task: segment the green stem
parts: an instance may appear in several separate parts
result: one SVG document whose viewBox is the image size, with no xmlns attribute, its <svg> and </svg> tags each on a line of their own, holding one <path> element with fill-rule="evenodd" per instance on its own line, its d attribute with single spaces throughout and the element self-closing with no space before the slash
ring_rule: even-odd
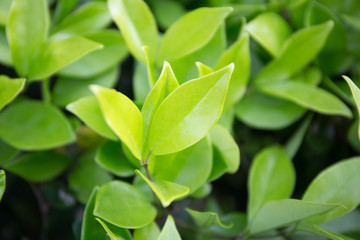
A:
<svg viewBox="0 0 360 240">
<path fill-rule="evenodd" d="M 51 79 L 47 78 L 42 81 L 42 89 L 41 87 L 42 91 L 43 101 L 46 103 L 50 103 L 51 101 L 50 84 L 50 80 Z"/>
</svg>

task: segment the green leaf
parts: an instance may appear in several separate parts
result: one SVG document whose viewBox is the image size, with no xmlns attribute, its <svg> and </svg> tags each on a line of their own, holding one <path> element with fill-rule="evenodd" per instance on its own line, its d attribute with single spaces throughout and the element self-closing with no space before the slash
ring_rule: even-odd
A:
<svg viewBox="0 0 360 240">
<path fill-rule="evenodd" d="M 156 223 L 157 222 L 152 222 L 152 223 L 142 228 L 136 229 L 134 231 L 134 235 L 133 233 L 134 240 L 157 240 L 160 234 L 160 232 L 159 228 Z"/>
<path fill-rule="evenodd" d="M 60 34 L 79 35 L 83 34 L 89 31 L 100 29 L 105 27 L 111 23 L 111 17 L 108 11 L 107 4 L 102 2 L 90 2 L 83 5 L 79 8 L 73 13 L 69 15 L 60 23 L 56 26 L 52 32 L 52 34 Z"/>
<path fill-rule="evenodd" d="M 133 81 L 133 84 L 135 100 L 139 102 L 144 102 L 151 89 L 150 83 L 148 80 L 148 73 L 147 68 L 145 65 L 138 61 L 135 62 Z"/>
<path fill-rule="evenodd" d="M 142 49 L 143 46 L 148 46 L 150 51 L 150 58 L 152 62 L 154 60 L 157 44 L 157 40 L 158 32 L 155 20 L 149 8 L 143 0 L 109 0 L 108 5 L 111 15 L 114 21 L 117 25 L 123 34 L 126 43 L 130 51 L 134 56 L 138 60 L 145 64 L 146 62 L 144 53 Z"/>
<path fill-rule="evenodd" d="M 48 8 L 46 0 L 35 0 L 31 1 L 25 0 L 13 0 L 12 5 L 7 24 L 6 29 L 8 40 L 10 46 L 13 63 L 17 73 L 21 76 L 26 76 L 31 69 L 30 65 L 34 61 L 33 57 L 47 37 L 48 31 L 50 24 Z"/>
<path fill-rule="evenodd" d="M 142 152 L 143 130 L 143 120 L 140 112 L 136 105 L 128 98 L 121 93 L 113 89 L 109 89 L 101 87 L 102 86 L 92 85 L 90 88 L 97 98 L 106 121 L 110 127 L 121 140 L 123 142 L 124 142 L 134 155 L 134 156 L 140 160 Z"/>
<path fill-rule="evenodd" d="M 168 207 L 173 201 L 177 199 L 185 196 L 189 193 L 190 189 L 186 186 L 181 185 L 171 182 L 168 181 L 155 179 L 154 181 L 150 180 L 137 169 L 135 171 L 138 175 L 142 177 L 143 179 L 150 187 L 159 199 L 161 202 L 164 208 Z"/>
<path fill-rule="evenodd" d="M 190 193 L 195 191 L 205 183 L 210 175 L 212 167 L 212 151 L 211 144 L 208 138 L 205 138 L 192 146 L 176 153 L 166 155 L 156 156 L 152 155 L 149 162 L 149 168 L 151 175 L 158 179 L 164 180 L 187 186 L 190 188 Z"/>
<path fill-rule="evenodd" d="M 244 213 L 232 212 L 221 217 L 222 221 L 227 222 L 233 223 L 233 226 L 229 229 L 218 226 L 213 226 L 205 230 L 211 233 L 214 233 L 214 235 L 220 235 L 224 236 L 233 237 L 240 235 L 244 230 L 246 226 L 246 216 Z M 203 238 L 204 240 L 208 238 Z"/>
<path fill-rule="evenodd" d="M 25 79 L 11 79 L 4 75 L 0 75 L 0 110 L 17 96 L 24 87 L 25 83 Z"/>
<path fill-rule="evenodd" d="M 15 147 L 25 150 L 35 150 L 48 149 L 67 144 L 72 142 L 76 139 L 70 124 L 63 114 L 56 108 L 50 105 L 41 102 L 30 100 L 26 100 L 22 100 L 14 103 L 4 110 L 0 116 L 0 137 L 6 142 Z"/>
<path fill-rule="evenodd" d="M 0 31 L 0 53 L 1 51 L 0 58 L 0 62 L 6 66 L 13 66 L 13 63 L 11 55 L 11 51 L 9 46 L 8 41 L 5 34 L 5 31 Z"/>
<path fill-rule="evenodd" d="M 97 196 L 94 213 L 97 216 L 119 227 L 130 228 L 140 228 L 145 226 L 154 221 L 156 214 L 156 209 L 147 201 L 145 196 L 136 188 L 127 183 L 120 181 L 113 181 L 102 186 L 99 190 Z"/>
<path fill-rule="evenodd" d="M 170 215 L 168 215 L 167 219 L 163 228 L 157 240 L 181 240 L 181 238 L 176 228 L 176 226 L 173 217 Z"/>
<path fill-rule="evenodd" d="M 168 61 L 172 61 L 188 55 L 204 46 L 213 36 L 226 16 L 231 12 L 232 8 L 226 7 L 222 8 L 201 8 L 194 10 L 177 20 L 166 32 L 163 38 L 160 50 L 158 62 L 160 63 L 164 60 Z"/>
<path fill-rule="evenodd" d="M 334 23 L 331 21 L 307 28 L 300 30 L 291 36 L 285 43 L 279 55 L 264 68 L 257 76 L 255 80 L 258 84 L 285 80 L 297 73 L 312 61 L 317 55 L 323 47 L 331 30 L 332 30 Z"/>
<path fill-rule="evenodd" d="M 111 240 L 131 240 L 132 238 L 130 233 L 128 229 L 121 228 L 114 226 L 110 224 L 105 224 L 101 219 L 97 218 L 95 219 L 100 223 L 107 233 Z"/>
<path fill-rule="evenodd" d="M 346 80 L 346 81 L 351 91 L 354 101 L 355 102 L 358 114 L 359 117 L 360 115 L 360 90 L 349 77 L 345 76 L 342 77 Z M 360 124 L 358 130 L 358 136 L 360 140 Z"/>
<path fill-rule="evenodd" d="M 36 152 L 23 155 L 17 159 L 6 164 L 4 167 L 7 171 L 12 172 L 20 176 L 28 181 L 35 182 L 41 182 L 50 180 L 58 176 L 70 165 L 71 161 L 68 157 L 59 154 L 53 151 L 45 151 L 43 152 Z"/>
<path fill-rule="evenodd" d="M 249 192 L 248 215 L 249 222 L 253 221 L 260 209 L 268 202 L 288 198 L 291 194 L 295 185 L 295 171 L 291 161 L 287 156 L 283 148 L 279 145 L 275 145 L 264 149 L 256 155 L 251 167 L 249 175 Z"/>
<path fill-rule="evenodd" d="M 252 235 L 267 231 L 273 229 L 290 225 L 296 223 L 301 220 L 327 212 L 338 207 L 339 205 L 311 202 L 292 199 L 283 199 L 285 200 L 274 201 L 266 203 L 260 210 L 253 220 L 250 224 L 249 232 L 251 236 Z"/>
<path fill-rule="evenodd" d="M 105 169 L 109 171 L 115 175 L 121 177 L 129 177 L 134 175 L 134 168 L 126 158 L 122 150 L 121 144 L 117 142 L 108 141 L 104 143 L 97 149 L 97 151 L 95 159 L 98 164 Z"/>
<path fill-rule="evenodd" d="M 144 134 L 144 141 L 146 145 L 149 141 L 148 136 L 149 132 L 149 128 L 151 125 L 155 114 L 159 106 L 167 96 L 179 86 L 179 85 L 170 65 L 166 62 L 164 62 L 164 66 L 159 78 L 149 94 L 146 99 L 142 108 L 141 113 L 143 118 Z M 146 159 L 148 152 L 147 145 L 144 146 L 143 153 L 143 159 Z"/>
<path fill-rule="evenodd" d="M 44 43 L 41 47 L 34 58 L 36 59 L 30 64 L 30 68 L 27 75 L 31 80 L 36 80 L 46 78 L 50 76 L 58 71 L 64 67 L 68 65 L 87 54 L 103 47 L 101 44 L 91 41 L 83 37 L 79 36 L 74 36 L 63 39 L 52 39 Z"/>
<path fill-rule="evenodd" d="M 192 193 L 190 197 L 195 198 L 203 198 L 207 196 L 211 193 L 212 189 L 212 187 L 211 183 L 206 182 L 206 183 L 202 185 L 202 186 Z"/>
<path fill-rule="evenodd" d="M 235 107 L 235 111 L 236 117 L 242 121 L 247 125 L 254 128 L 271 130 L 280 129 L 285 127 L 291 124 L 303 116 L 306 111 L 306 109 L 295 104 L 287 101 L 282 100 L 269 97 L 260 93 L 253 92 L 243 98 Z"/>
<path fill-rule="evenodd" d="M 3 26 L 6 25 L 8 17 L 9 14 L 12 1 L 13 0 L 4 0 L 0 2 L 0 26 L 3 25 Z"/>
<path fill-rule="evenodd" d="M 231 223 L 223 223 L 220 219 L 217 213 L 211 212 L 201 212 L 190 209 L 187 208 L 186 210 L 192 218 L 197 226 L 201 228 L 206 228 L 214 226 L 220 226 L 220 227 L 228 229 L 232 227 L 234 225 Z"/>
<path fill-rule="evenodd" d="M 15 148 L 12 147 L 4 142 L 0 139 L 0 164 L 1 166 L 14 158 L 19 152 L 19 150 Z"/>
<path fill-rule="evenodd" d="M 344 240 L 343 238 L 339 237 L 332 233 L 323 229 L 320 227 L 314 224 L 308 224 L 304 222 L 300 222 L 297 226 L 296 229 L 300 231 L 310 232 L 311 233 L 321 236 L 326 237 L 333 240 Z"/>
<path fill-rule="evenodd" d="M 168 0 L 166 1 L 155 1 L 151 2 L 153 11 L 157 21 L 162 28 L 165 29 L 169 28 L 175 21 L 181 17 L 186 14 L 186 10 L 184 6 L 179 1 L 173 0 Z"/>
<path fill-rule="evenodd" d="M 0 202 L 2 198 L 6 187 L 6 176 L 4 170 L 0 170 Z"/>
<path fill-rule="evenodd" d="M 234 67 L 232 64 L 222 69 L 213 73 L 185 83 L 172 92 L 163 102 L 159 107 L 155 115 L 150 129 L 149 138 L 149 144 L 151 152 L 156 155 L 161 155 L 176 152 L 186 148 L 197 142 L 206 135 L 217 122 L 221 114 L 225 99 L 230 77 Z"/>
<path fill-rule="evenodd" d="M 96 97 L 92 96 L 88 96 L 80 99 L 68 105 L 67 105 L 66 109 L 74 114 L 82 120 L 87 125 L 95 131 L 101 135 L 117 142 L 118 138 L 108 125 L 105 120 Z"/>
<path fill-rule="evenodd" d="M 318 224 L 326 222 L 343 215 L 351 211 L 359 205 L 360 201 L 360 191 L 359 187 L 360 181 L 360 157 L 355 157 L 341 161 L 324 170 L 315 178 L 307 189 L 303 197 L 303 200 L 325 203 L 341 204 L 344 208 L 337 208 L 327 213 L 311 218 L 306 222 Z"/>
<path fill-rule="evenodd" d="M 89 198 L 94 187 L 104 184 L 112 180 L 111 175 L 107 172 L 99 167 L 94 160 L 94 152 L 88 152 L 87 154 L 83 155 L 68 176 L 68 182 L 69 186 L 73 191 L 75 196 L 80 202 L 85 203 L 87 202 Z"/>
<path fill-rule="evenodd" d="M 246 29 L 257 42 L 268 51 L 271 55 L 275 57 L 279 55 L 286 40 L 291 34 L 291 29 L 286 21 L 279 15 L 273 12 L 266 12 L 259 15 L 246 25 Z"/>
<path fill-rule="evenodd" d="M 353 116 L 349 108 L 340 100 L 334 95 L 322 89 L 310 84 L 300 82 L 290 81 L 282 82 L 261 85 L 259 88 L 261 91 L 269 95 L 293 102 L 299 105 L 312 110 L 323 114 L 334 115 L 339 115 L 350 118 Z"/>
<path fill-rule="evenodd" d="M 211 73 L 215 71 L 210 67 L 200 62 L 197 62 L 195 63 L 199 73 L 199 77 L 201 77 Z"/>
</svg>

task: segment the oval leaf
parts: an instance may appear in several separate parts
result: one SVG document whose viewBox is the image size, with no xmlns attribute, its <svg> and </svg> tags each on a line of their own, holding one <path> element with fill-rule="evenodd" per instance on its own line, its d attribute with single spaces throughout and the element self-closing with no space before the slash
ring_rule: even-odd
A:
<svg viewBox="0 0 360 240">
<path fill-rule="evenodd" d="M 232 227 L 234 225 L 231 223 L 223 223 L 220 219 L 217 213 L 211 212 L 201 212 L 190 209 L 186 209 L 186 210 L 192 218 L 197 226 L 201 228 L 206 228 L 214 226 L 220 226 L 220 227 L 228 229 Z"/>
<path fill-rule="evenodd" d="M 173 217 L 170 215 L 168 215 L 167 219 L 163 228 L 157 240 L 181 240 L 181 238 L 176 228 L 176 226 Z"/>
<path fill-rule="evenodd" d="M 1 74 L 0 79 L 0 110 L 17 96 L 24 87 L 25 83 L 25 79 L 11 79 Z"/>
</svg>

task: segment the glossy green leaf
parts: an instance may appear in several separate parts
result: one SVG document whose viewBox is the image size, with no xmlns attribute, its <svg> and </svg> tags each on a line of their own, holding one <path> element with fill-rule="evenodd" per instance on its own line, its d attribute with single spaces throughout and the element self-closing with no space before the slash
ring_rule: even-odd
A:
<svg viewBox="0 0 360 240">
<path fill-rule="evenodd" d="M 108 125 L 105 120 L 98 102 L 95 96 L 89 96 L 80 99 L 68 105 L 67 105 L 66 109 L 74 114 L 83 121 L 87 125 L 95 131 L 101 135 L 107 138 L 111 139 L 115 141 L 119 139 L 118 138 Z"/>
<path fill-rule="evenodd" d="M 25 79 L 11 79 L 4 75 L 0 75 L 0 110 L 17 96 L 24 87 L 25 83 Z"/>
<path fill-rule="evenodd" d="M 299 105 L 312 110 L 323 114 L 334 115 L 339 115 L 350 118 L 353 116 L 349 108 L 340 100 L 336 96 L 325 90 L 317 87 L 313 85 L 300 82 L 290 81 L 275 83 L 265 84 L 259 87 L 261 91 L 269 95 L 293 102 Z"/>
<path fill-rule="evenodd" d="M 161 231 L 160 235 L 157 240 L 181 240 L 181 238 L 176 228 L 176 226 L 173 217 L 170 215 L 168 215 L 167 219 L 163 228 Z"/>
<path fill-rule="evenodd" d="M 304 222 L 300 222 L 297 226 L 296 229 L 300 231 L 303 231 L 312 233 L 321 236 L 329 238 L 327 239 L 338 240 L 346 240 L 343 238 L 339 237 L 332 233 L 325 230 L 318 226 L 314 224 L 308 224 Z"/>
<path fill-rule="evenodd" d="M 75 141 L 75 136 L 69 123 L 63 114 L 56 108 L 50 105 L 41 102 L 29 100 L 22 100 L 11 104 L 8 108 L 4 110 L 0 116 L 0 137 L 6 142 L 15 147 L 26 150 L 35 150 L 48 149 L 67 144 Z"/>
<path fill-rule="evenodd" d="M 0 140 L 0 166 L 1 166 L 14 158 L 20 151 L 17 149 L 5 143 L 4 141 Z"/>
<path fill-rule="evenodd" d="M 0 202 L 2 198 L 5 191 L 6 185 L 6 176 L 4 170 L 0 170 Z"/>
<path fill-rule="evenodd" d="M 13 63 L 17 73 L 21 76 L 27 76 L 27 74 L 31 69 L 30 65 L 33 61 L 33 57 L 36 51 L 37 52 L 47 37 L 49 25 L 50 25 L 48 8 L 46 0 L 35 0 L 31 1 L 23 0 L 13 0 L 13 1 L 6 28 L 8 40 L 10 46 Z"/>
<path fill-rule="evenodd" d="M 102 48 L 103 46 L 100 44 L 92 41 L 80 36 L 74 36 L 63 39 L 53 39 L 46 42 L 42 45 L 40 49 L 37 53 L 35 57 L 36 61 L 32 61 L 27 75 L 30 79 L 35 80 L 46 78 L 50 76 L 58 71 L 64 67 L 68 65 L 87 54 L 91 52 Z"/>
<path fill-rule="evenodd" d="M 119 227 L 130 228 L 140 228 L 145 226 L 154 221 L 156 214 L 156 209 L 147 201 L 145 196 L 136 188 L 127 183 L 119 181 L 113 181 L 103 186 L 99 189 L 93 214 Z"/>
<path fill-rule="evenodd" d="M 106 121 L 110 127 L 116 134 L 127 146 L 129 148 L 136 158 L 141 159 L 142 150 L 143 132 L 143 120 L 140 112 L 136 105 L 128 98 L 121 93 L 113 89 L 109 89 L 101 87 L 96 85 L 92 85 L 91 88 L 92 91 L 96 96 L 100 105 L 101 109 Z"/>
<path fill-rule="evenodd" d="M 159 107 L 154 117 L 153 122 L 150 128 L 149 139 L 149 144 L 151 152 L 156 155 L 161 155 L 176 152 L 188 147 L 197 142 L 207 134 L 216 123 L 220 117 L 225 99 L 229 81 L 234 66 L 230 65 L 222 69 L 213 73 L 185 83 L 172 92 L 163 102 Z"/>
<path fill-rule="evenodd" d="M 341 204 L 344 208 L 337 208 L 327 213 L 312 218 L 307 222 L 312 223 L 323 223 L 346 214 L 358 206 L 360 202 L 360 191 L 359 187 L 360 181 L 360 157 L 356 157 L 341 161 L 324 170 L 315 178 L 307 189 L 303 197 L 303 200 L 325 203 Z"/>
<path fill-rule="evenodd" d="M 36 152 L 23 155 L 17 159 L 8 163 L 4 167 L 7 171 L 12 172 L 20 176 L 28 181 L 34 182 L 38 182 L 47 181 L 52 179 L 58 176 L 69 166 L 71 161 L 68 157 L 64 156 L 52 151 L 46 151 L 42 152 Z"/>
<path fill-rule="evenodd" d="M 90 53 L 71 64 L 59 71 L 59 74 L 64 76 L 82 78 L 89 78 L 101 74 L 117 65 L 120 62 L 128 55 L 128 50 L 125 44 L 124 39 L 120 32 L 115 30 L 102 30 L 85 34 L 84 37 L 92 41 L 102 44 L 104 47 L 101 49 Z"/>
<path fill-rule="evenodd" d="M 168 207 L 173 201 L 182 197 L 186 196 L 189 192 L 190 191 L 189 187 L 163 180 L 160 180 L 156 179 L 152 181 L 150 180 L 138 170 L 135 170 L 136 173 L 143 178 L 143 179 L 150 187 L 161 202 L 164 208 Z"/>
<path fill-rule="evenodd" d="M 208 138 L 205 138 L 192 146 L 176 153 L 167 155 L 155 156 L 150 157 L 149 168 L 151 175 L 158 179 L 164 180 L 187 186 L 190 188 L 190 193 L 195 191 L 205 183 L 210 175 L 212 167 L 212 151 L 211 144 Z"/>
<path fill-rule="evenodd" d="M 79 8 L 73 13 L 69 15 L 60 23 L 56 26 L 52 32 L 52 34 L 67 34 L 74 35 L 83 34 L 89 31 L 94 30 L 100 29 L 105 27 L 111 23 L 111 17 L 108 11 L 107 4 L 102 2 L 90 2 L 83 5 Z"/>
<path fill-rule="evenodd" d="M 279 55 L 272 61 L 259 73 L 255 79 L 256 83 L 265 83 L 285 80 L 297 73 L 312 61 L 317 55 L 323 47 L 331 30 L 332 30 L 334 23 L 330 21 L 325 23 L 300 30 L 292 35 L 285 43 Z"/>
<path fill-rule="evenodd" d="M 135 57 L 135 58 L 143 63 L 146 63 L 144 54 L 142 48 L 144 46 L 148 46 L 150 51 L 150 59 L 154 60 L 155 53 L 157 45 L 157 40 L 158 32 L 155 20 L 149 8 L 143 0 L 109 0 L 108 4 L 111 15 L 114 21 L 117 25 L 123 34 L 126 43 L 130 51 Z"/>
<path fill-rule="evenodd" d="M 68 182 L 69 186 L 73 191 L 75 196 L 80 202 L 85 203 L 87 202 L 90 196 L 92 191 L 95 186 L 99 186 L 108 182 L 112 180 L 111 175 L 107 172 L 99 167 L 94 160 L 94 156 L 93 152 L 89 152 L 82 156 L 72 170 L 68 176 Z"/>
<path fill-rule="evenodd" d="M 204 46 L 212 37 L 215 33 L 222 22 L 231 11 L 233 8 L 226 7 L 222 8 L 199 8 L 185 15 L 175 22 L 166 32 L 163 38 L 160 50 L 158 62 L 162 62 L 163 60 L 172 61 L 188 55 Z"/>
<path fill-rule="evenodd" d="M 285 200 L 274 201 L 266 203 L 260 210 L 253 220 L 250 224 L 249 232 L 252 235 L 267 231 L 273 229 L 290 225 L 296 223 L 301 220 L 306 219 L 324 213 L 328 212 L 338 207 L 338 205 L 332 204 L 328 204 L 305 201 L 298 200 L 292 199 L 283 199 Z"/>
<path fill-rule="evenodd" d="M 264 149 L 256 155 L 251 167 L 249 175 L 249 192 L 248 215 L 249 222 L 253 221 L 260 209 L 268 202 L 288 198 L 291 194 L 295 185 L 295 171 L 291 161 L 287 156 L 286 153 L 282 147 L 278 145 L 275 145 Z"/>
<path fill-rule="evenodd" d="M 350 89 L 355 103 L 357 108 L 358 116 L 360 116 L 360 90 L 349 77 L 345 76 L 342 77 L 346 80 L 346 81 Z M 358 136 L 360 140 L 360 124 L 358 130 Z"/>
<path fill-rule="evenodd" d="M 130 233 L 128 229 L 121 228 L 114 226 L 110 224 L 107 224 L 100 219 L 98 218 L 95 219 L 103 226 L 101 227 L 103 227 L 110 238 L 112 240 L 132 240 L 131 234 Z"/>
<path fill-rule="evenodd" d="M 98 164 L 105 169 L 109 171 L 115 175 L 121 177 L 129 177 L 133 175 L 134 175 L 134 168 L 131 163 L 127 160 L 123 152 L 122 153 L 122 148 L 120 143 L 109 141 L 107 141 L 100 146 L 97 151 L 95 159 Z"/>
<path fill-rule="evenodd" d="M 199 77 L 201 77 L 211 73 L 215 71 L 210 67 L 200 62 L 197 62 L 195 63 L 199 73 Z"/>
<path fill-rule="evenodd" d="M 160 234 L 160 232 L 159 228 L 155 222 L 152 223 L 142 228 L 136 229 L 134 231 L 134 235 L 133 233 L 134 240 L 157 240 Z"/>
<path fill-rule="evenodd" d="M 284 128 L 284 127 L 288 126 L 300 118 L 307 111 L 304 108 L 293 103 L 286 101 L 269 97 L 260 93 L 251 93 L 245 96 L 235 107 L 235 113 L 236 117 L 242 121 L 247 125 L 254 128 L 271 130 Z"/>
<path fill-rule="evenodd" d="M 286 40 L 291 34 L 291 29 L 286 21 L 279 15 L 273 12 L 267 12 L 259 15 L 246 25 L 246 29 L 257 42 L 266 49 L 269 53 L 275 57 L 279 55 Z"/>
<path fill-rule="evenodd" d="M 220 227 L 229 229 L 230 228 L 233 226 L 233 223 L 225 223 L 221 221 L 217 213 L 211 212 L 201 212 L 190 209 L 187 208 L 186 210 L 192 218 L 197 226 L 201 228 L 207 228 L 213 226 L 220 226 Z"/>
</svg>

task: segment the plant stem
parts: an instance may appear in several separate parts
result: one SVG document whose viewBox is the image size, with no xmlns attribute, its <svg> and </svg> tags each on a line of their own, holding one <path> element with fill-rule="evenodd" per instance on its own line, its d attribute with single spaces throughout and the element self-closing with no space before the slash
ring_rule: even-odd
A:
<svg viewBox="0 0 360 240">
<path fill-rule="evenodd" d="M 142 165 L 144 168 L 146 172 L 147 176 L 148 177 L 150 181 L 154 181 L 153 180 L 150 174 L 148 167 L 148 163 L 147 162 L 143 162 Z"/>
<path fill-rule="evenodd" d="M 47 78 L 42 81 L 42 89 L 41 87 L 42 91 L 43 100 L 45 103 L 49 103 L 51 102 L 50 85 L 50 80 L 51 79 Z"/>
</svg>

